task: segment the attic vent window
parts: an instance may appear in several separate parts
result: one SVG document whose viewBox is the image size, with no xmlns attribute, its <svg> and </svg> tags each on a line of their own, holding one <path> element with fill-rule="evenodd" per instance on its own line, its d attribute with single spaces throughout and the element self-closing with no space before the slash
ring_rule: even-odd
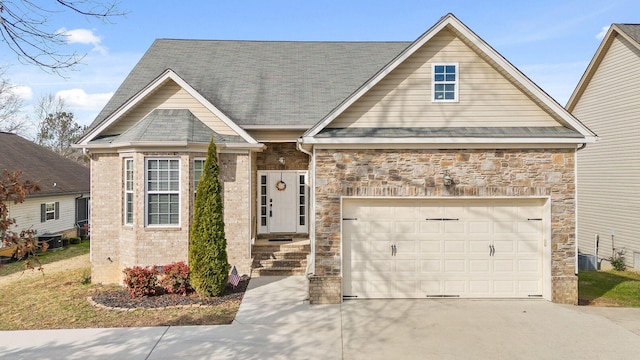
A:
<svg viewBox="0 0 640 360">
<path fill-rule="evenodd" d="M 433 102 L 458 102 L 458 63 L 450 63 L 448 64 L 433 64 Z"/>
</svg>

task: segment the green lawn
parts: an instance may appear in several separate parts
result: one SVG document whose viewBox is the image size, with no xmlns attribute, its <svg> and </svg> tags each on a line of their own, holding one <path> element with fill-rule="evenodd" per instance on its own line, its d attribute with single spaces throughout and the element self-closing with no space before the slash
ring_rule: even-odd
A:
<svg viewBox="0 0 640 360">
<path fill-rule="evenodd" d="M 582 305 L 595 305 L 633 307 L 640 307 L 640 273 L 628 271 L 621 272 L 619 271 L 611 270 L 609 271 L 581 271 L 578 276 L 579 286 L 579 303 Z"/>
<path fill-rule="evenodd" d="M 47 251 L 39 254 L 40 263 L 44 264 L 50 263 L 89 253 L 90 243 L 89 241 L 83 241 L 82 243 L 69 246 L 63 249 L 54 251 Z M 18 261 L 16 262 L 10 263 L 0 266 L 0 276 L 3 276 L 26 270 L 23 261 Z"/>
</svg>

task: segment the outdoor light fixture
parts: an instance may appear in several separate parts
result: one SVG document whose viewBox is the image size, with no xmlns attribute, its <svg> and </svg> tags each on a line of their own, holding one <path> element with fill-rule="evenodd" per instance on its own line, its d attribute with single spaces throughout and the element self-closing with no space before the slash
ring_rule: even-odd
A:
<svg viewBox="0 0 640 360">
<path fill-rule="evenodd" d="M 285 159 L 282 155 L 278 160 L 281 165 L 285 165 Z"/>
<path fill-rule="evenodd" d="M 444 173 L 443 181 L 444 179 L 444 185 L 447 186 L 448 186 L 452 185 L 453 181 L 452 176 L 451 178 L 449 170 L 444 170 L 443 175 Z"/>
</svg>

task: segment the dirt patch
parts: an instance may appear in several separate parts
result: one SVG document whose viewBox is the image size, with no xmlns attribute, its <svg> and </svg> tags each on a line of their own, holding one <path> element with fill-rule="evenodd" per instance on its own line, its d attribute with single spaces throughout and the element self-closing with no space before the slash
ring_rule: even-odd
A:
<svg viewBox="0 0 640 360">
<path fill-rule="evenodd" d="M 579 299 L 578 301 L 578 305 L 581 306 L 586 306 L 605 307 L 621 307 L 620 305 L 612 301 L 600 298 L 595 298 L 597 299 Z"/>
</svg>

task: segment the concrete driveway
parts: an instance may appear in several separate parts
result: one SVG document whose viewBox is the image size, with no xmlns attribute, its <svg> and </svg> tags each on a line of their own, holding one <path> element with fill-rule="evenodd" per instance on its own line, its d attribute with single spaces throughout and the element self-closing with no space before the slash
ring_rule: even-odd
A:
<svg viewBox="0 0 640 360">
<path fill-rule="evenodd" d="M 201 359 L 509 359 L 592 359 L 637 358 L 640 353 L 640 309 L 579 307 L 558 305 L 541 300 L 514 300 L 492 301 L 450 299 L 442 300 L 371 300 L 347 301 L 340 305 L 309 305 L 306 301 L 306 283 L 303 277 L 265 277 L 252 279 L 235 321 L 232 325 L 117 329 L 85 329 L 0 332 L 0 358 L 17 359 L 174 359 L 178 358 Z"/>
</svg>

